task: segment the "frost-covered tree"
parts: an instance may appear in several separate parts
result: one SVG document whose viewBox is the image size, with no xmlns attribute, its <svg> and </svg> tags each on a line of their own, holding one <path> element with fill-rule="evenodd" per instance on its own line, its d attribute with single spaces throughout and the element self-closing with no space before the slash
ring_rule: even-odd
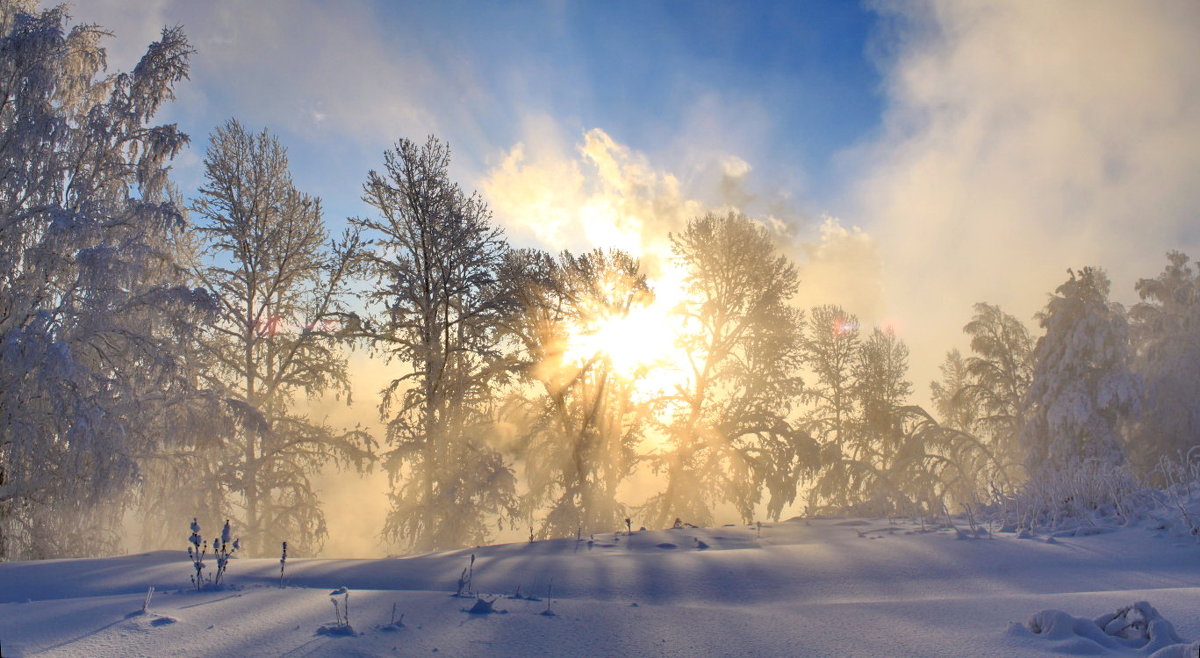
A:
<svg viewBox="0 0 1200 658">
<path fill-rule="evenodd" d="M 1020 435 L 1025 454 L 1025 466 L 1031 478 L 1048 477 L 1088 460 L 1107 465 L 1123 464 L 1122 429 L 1135 409 L 1140 393 L 1140 381 L 1130 370 L 1129 330 L 1123 307 L 1108 300 L 1109 282 L 1104 271 L 1086 266 L 1079 272 L 1070 271 L 1070 278 L 1056 289 L 1044 311 L 1037 316 L 1045 333 L 1037 342 L 1032 355 L 1033 369 L 1032 382 L 1023 404 L 1024 425 Z"/>
<path fill-rule="evenodd" d="M 187 73 L 189 46 L 180 28 L 165 29 L 131 73 L 106 74 L 102 39 L 108 34 L 94 25 L 70 26 L 65 6 L 37 12 L 36 3 L 0 1 L 0 390 L 0 558 L 72 555 L 99 546 L 119 547 L 113 530 L 144 459 L 163 450 L 174 434 L 164 424 L 180 406 L 196 401 L 196 392 L 180 347 L 189 343 L 210 299 L 203 291 L 188 289 L 174 249 L 183 225 L 181 210 L 170 193 L 166 165 L 188 141 L 174 125 L 150 125 L 153 117 Z"/>
<path fill-rule="evenodd" d="M 808 316 L 803 337 L 803 362 L 813 376 L 811 384 L 804 389 L 803 398 L 812 406 L 807 415 L 809 430 L 822 446 L 838 447 L 849 438 L 848 428 L 855 412 L 854 382 L 853 369 L 858 354 L 860 339 L 858 318 L 835 305 L 824 305 L 812 308 Z"/>
<path fill-rule="evenodd" d="M 1144 406 L 1134 430 L 1129 452 L 1130 461 L 1144 473 L 1151 471 L 1162 457 L 1175 457 L 1200 443 L 1200 280 L 1185 254 L 1174 250 L 1167 255 L 1168 263 L 1158 277 L 1139 280 L 1136 286 L 1141 302 L 1129 309 L 1133 346 L 1133 370 L 1143 378 L 1145 386 Z"/>
<path fill-rule="evenodd" d="M 907 500 L 896 473 L 907 468 L 908 460 L 915 460 L 923 454 L 923 449 L 906 440 L 905 413 L 907 398 L 911 393 L 911 384 L 907 379 L 908 349 L 893 332 L 877 328 L 864 340 L 858 341 L 849 366 L 848 378 L 843 380 L 852 399 L 853 416 L 847 419 L 838 440 L 824 444 L 822 451 L 821 472 L 812 491 L 813 502 L 830 509 L 843 509 L 868 503 L 889 510 L 903 506 Z"/>
<path fill-rule="evenodd" d="M 299 192 L 292 183 L 285 149 L 266 131 L 253 135 L 234 119 L 214 131 L 204 162 L 206 179 L 193 206 L 206 263 L 197 274 L 219 303 L 219 317 L 204 340 L 209 383 L 260 416 L 262 423 L 245 425 L 214 448 L 212 480 L 191 484 L 236 506 L 248 554 L 264 556 L 286 539 L 298 554 L 318 552 L 326 532 L 324 518 L 310 476 L 330 459 L 362 469 L 372 462 L 372 440 L 363 430 L 337 430 L 306 416 L 293 405 L 298 393 L 316 397 L 331 389 L 350 395 L 342 327 L 359 242 L 357 232 L 351 230 L 331 242 L 324 222 L 320 200 Z"/>
<path fill-rule="evenodd" d="M 943 380 L 931 383 L 932 397 L 943 427 L 960 433 L 951 437 L 943 431 L 943 437 L 953 439 L 943 453 L 964 468 L 960 495 L 968 489 L 975 491 L 974 497 L 981 497 L 995 489 L 1010 491 L 1021 478 L 1023 458 L 1018 444 L 1021 406 L 1032 376 L 1030 359 L 1033 342 L 1025 325 L 996 306 L 980 302 L 975 305 L 975 314 L 963 329 L 971 338 L 971 355 L 965 358 L 956 350 L 950 351 L 942 368 Z"/>
<path fill-rule="evenodd" d="M 859 408 L 855 437 L 850 443 L 852 456 L 856 459 L 883 462 L 893 461 L 901 447 L 900 442 L 902 417 L 896 412 L 904 405 L 912 391 L 912 385 L 907 378 L 909 350 L 893 331 L 876 328 L 860 347 L 854 367 L 854 392 Z"/>
<path fill-rule="evenodd" d="M 384 531 L 385 538 L 421 550 L 477 545 L 488 539 L 490 523 L 500 514 L 515 515 L 514 477 L 500 453 L 490 445 L 497 387 L 509 376 L 509 365 L 502 355 L 503 320 L 511 311 L 512 297 L 497 276 L 508 248 L 483 199 L 465 193 L 449 177 L 450 150 L 433 136 L 422 146 L 403 138 L 385 154 L 385 172 L 370 171 L 363 198 L 380 216 L 350 220 L 372 233 L 374 248 L 363 255 L 366 268 L 377 284 L 366 296 L 381 311 L 363 332 L 385 355 L 409 368 L 384 390 L 380 411 L 387 423 L 387 439 L 391 449 L 384 457 L 392 484 L 391 507 Z"/>
<path fill-rule="evenodd" d="M 939 369 L 942 375 L 942 380 L 931 382 L 930 387 L 934 408 L 946 426 L 965 432 L 977 432 L 982 413 L 978 399 L 971 392 L 972 380 L 968 370 L 966 361 L 958 349 L 949 351 Z"/>
<path fill-rule="evenodd" d="M 1015 317 L 1004 312 L 997 306 L 984 303 L 975 304 L 975 314 L 963 331 L 970 336 L 971 355 L 966 361 L 966 368 L 970 381 L 964 393 L 979 403 L 978 433 L 984 437 L 997 458 L 1004 463 L 1009 480 L 1019 475 L 1017 467 L 1021 462 L 1018 437 L 1021 427 L 1021 408 L 1033 378 L 1032 361 L 1034 342 L 1025 324 Z"/>
<path fill-rule="evenodd" d="M 927 449 L 945 461 L 942 465 L 951 467 L 938 469 L 947 491 L 959 502 L 976 501 L 992 495 L 994 490 L 1011 491 L 1013 487 L 1010 470 L 1011 462 L 1007 462 L 988 441 L 984 407 L 974 389 L 976 382 L 960 352 L 955 349 L 950 351 L 941 367 L 942 380 L 931 382 L 931 394 L 937 414 L 942 419 L 940 423 L 931 417 L 924 423 L 922 438 Z"/>
<path fill-rule="evenodd" d="M 667 413 L 663 429 L 669 448 L 652 458 L 657 468 L 667 474 L 667 489 L 646 504 L 650 523 L 667 526 L 676 517 L 698 524 L 713 523 L 713 505 L 731 503 L 745 521 L 752 520 L 766 490 L 767 516 L 777 518 L 783 508 L 794 500 L 800 473 L 816 463 L 816 445 L 792 418 L 792 406 L 803 389 L 800 374 L 802 313 L 788 304 L 798 287 L 797 269 L 777 249 L 766 229 L 744 215 L 732 214 L 699 216 L 672 240 L 674 256 L 686 272 L 686 298 L 679 310 L 683 323 L 679 342 L 687 357 L 687 383 L 661 401 Z"/>
<path fill-rule="evenodd" d="M 528 492 L 523 506 L 529 516 L 542 516 L 538 534 L 542 538 L 612 531 L 627 517 L 626 507 L 617 500 L 617 488 L 636 465 L 635 449 L 641 437 L 646 405 L 635 398 L 635 389 L 645 372 L 615 372 L 611 355 L 601 351 L 574 353 L 570 340 L 600 329 L 650 301 L 650 291 L 637 261 L 624 252 L 599 250 L 580 255 L 564 252 L 556 259 L 541 251 L 512 251 L 504 276 L 513 283 L 520 309 L 511 326 L 511 334 L 517 340 L 522 386 L 513 397 L 507 412 L 525 427 L 518 452 L 522 460 Z"/>
</svg>

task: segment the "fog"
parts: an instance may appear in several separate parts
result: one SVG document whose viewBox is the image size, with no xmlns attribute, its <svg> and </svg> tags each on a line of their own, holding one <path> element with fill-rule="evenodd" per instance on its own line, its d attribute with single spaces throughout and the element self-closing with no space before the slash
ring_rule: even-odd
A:
<svg viewBox="0 0 1200 658">
<path fill-rule="evenodd" d="M 1131 306 L 1137 279 L 1158 275 L 1169 250 L 1200 254 L 1200 12 L 1194 2 L 872 2 L 873 21 L 866 49 L 879 74 L 879 120 L 818 165 L 829 171 L 808 171 L 770 146 L 792 127 L 762 96 L 681 84 L 671 93 L 679 111 L 638 129 L 626 123 L 592 125 L 593 114 L 548 102 L 536 82 L 539 66 L 519 66 L 497 83 L 455 52 L 468 35 L 408 44 L 398 52 L 376 22 L 381 12 L 363 2 L 333 9 L 317 3 L 215 3 L 208 8 L 164 0 L 137 8 L 105 0 L 79 7 L 80 19 L 113 28 L 109 70 L 128 69 L 163 24 L 183 23 L 195 46 L 195 86 L 184 83 L 157 120 L 176 121 L 200 131 L 173 163 L 172 178 L 190 198 L 201 184 L 206 129 L 227 117 L 210 116 L 226 97 L 236 98 L 244 121 L 294 138 L 298 182 L 306 193 L 332 198 L 325 219 L 333 228 L 374 211 L 357 200 L 367 169 L 380 167 L 378 152 L 398 136 L 447 135 L 455 145 L 452 175 L 465 191 L 477 190 L 509 245 L 557 253 L 616 249 L 635 257 L 658 301 L 639 311 L 654 331 L 676 321 L 668 313 L 689 303 L 672 242 L 704 215 L 747 217 L 793 265 L 799 282 L 786 301 L 801 311 L 831 303 L 856 316 L 864 343 L 875 328 L 908 346 L 909 401 L 933 410 L 930 386 L 948 349 L 968 349 L 962 329 L 977 302 L 995 303 L 1042 336 L 1035 317 L 1058 285 L 1087 265 L 1105 269 L 1112 283 L 1111 299 Z M 322 554 L 360 558 L 387 553 L 379 535 L 388 515 L 391 483 L 380 464 L 363 476 L 329 463 L 315 480 L 329 530 Z M 379 393 L 413 364 L 387 361 L 361 337 L 347 360 L 353 399 L 296 395 L 293 411 L 334 428 L 362 427 L 383 442 Z M 634 508 L 664 488 L 664 475 L 641 461 L 619 484 L 621 500 Z M 483 439 L 523 475 L 522 441 L 508 418 Z M 665 446 L 678 418 L 659 410 L 630 434 Z M 713 504 L 716 522 L 739 520 L 731 496 Z M 640 357 L 630 370 L 669 370 L 660 362 Z M 803 512 L 810 501 L 804 494 L 782 507 L 787 514 Z M 805 406 L 797 402 L 786 419 L 799 433 Z M 576 358 L 580 373 L 613 356 Z M 601 105 L 589 88 L 572 99 L 580 105 Z M 525 528 L 502 528 L 499 539 L 520 540 Z M 741 456 L 727 458 L 729 469 L 750 468 Z M 359 297 L 349 304 L 358 313 L 374 312 Z M 562 28 L 560 13 L 549 7 L 550 23 Z M 750 508 L 762 514 L 767 499 L 755 499 Z M 817 181 L 838 180 L 830 189 L 814 189 Z M 764 336 L 783 325 L 765 323 Z"/>
</svg>

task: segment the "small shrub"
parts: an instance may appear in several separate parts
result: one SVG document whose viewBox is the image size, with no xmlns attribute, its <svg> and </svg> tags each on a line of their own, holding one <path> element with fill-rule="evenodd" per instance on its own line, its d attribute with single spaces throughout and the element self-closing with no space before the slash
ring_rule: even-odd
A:
<svg viewBox="0 0 1200 658">
<path fill-rule="evenodd" d="M 1018 532 L 1052 531 L 1096 524 L 1101 521 L 1110 524 L 1115 520 L 1123 524 L 1131 520 L 1141 506 L 1142 488 L 1126 467 L 1094 460 L 1073 463 L 1066 469 L 1029 480 L 1015 493 L 989 506 L 993 514 L 997 514 L 1003 530 Z"/>
<path fill-rule="evenodd" d="M 287 556 L 287 541 L 281 543 L 280 575 L 280 588 L 284 588 L 284 579 L 285 567 Z"/>
<path fill-rule="evenodd" d="M 350 623 L 349 612 L 349 591 L 347 587 L 343 586 L 328 593 L 335 612 L 335 625 L 322 625 L 316 633 L 323 635 L 338 636 L 352 636 L 356 634 Z M 338 599 L 339 595 L 342 599 L 340 605 Z"/>
<path fill-rule="evenodd" d="M 195 574 L 191 576 L 191 581 L 198 591 L 204 585 L 203 572 L 205 567 L 204 560 L 207 548 L 202 538 L 199 533 L 201 529 L 195 516 L 190 526 L 191 534 L 189 538 L 188 556 L 192 562 Z"/>
<path fill-rule="evenodd" d="M 206 567 L 205 560 L 210 546 L 202 538 L 200 534 L 201 530 L 198 520 L 194 517 L 190 525 L 191 534 L 189 538 L 188 554 L 195 572 L 191 577 L 191 581 L 196 589 L 200 590 L 207 586 L 218 587 L 231 557 L 240 547 L 240 539 L 233 539 L 230 524 L 227 519 L 220 537 L 212 540 L 211 547 L 217 562 L 217 568 L 215 574 L 210 577 L 206 576 L 204 571 Z"/>
<path fill-rule="evenodd" d="M 475 560 L 475 555 L 471 554 L 468 567 L 465 567 L 460 575 L 458 580 L 456 592 L 454 596 L 461 598 L 473 596 L 472 584 L 473 574 L 473 567 Z"/>
<path fill-rule="evenodd" d="M 212 545 L 214 554 L 217 561 L 217 570 L 213 582 L 213 586 L 219 586 L 222 578 L 225 572 L 229 561 L 232 556 L 239 548 L 240 539 L 233 539 L 229 520 L 226 520 L 219 541 L 214 539 Z"/>
</svg>

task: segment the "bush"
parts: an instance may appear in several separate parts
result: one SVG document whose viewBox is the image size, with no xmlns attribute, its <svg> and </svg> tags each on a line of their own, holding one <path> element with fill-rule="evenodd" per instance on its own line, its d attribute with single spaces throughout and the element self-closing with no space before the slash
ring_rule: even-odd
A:
<svg viewBox="0 0 1200 658">
<path fill-rule="evenodd" d="M 1001 523 L 1003 531 L 1051 532 L 1083 525 L 1112 524 L 1124 525 L 1139 514 L 1144 496 L 1142 488 L 1127 468 L 1096 460 L 1074 462 L 1062 470 L 1044 472 L 1028 481 L 1014 494 L 1001 496 L 990 506 L 993 517 Z"/>
</svg>

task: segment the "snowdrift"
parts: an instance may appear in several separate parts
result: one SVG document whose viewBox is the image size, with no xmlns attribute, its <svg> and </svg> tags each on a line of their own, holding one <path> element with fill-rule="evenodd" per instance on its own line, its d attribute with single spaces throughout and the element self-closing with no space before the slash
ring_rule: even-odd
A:
<svg viewBox="0 0 1200 658">
<path fill-rule="evenodd" d="M 1200 627 L 1200 546 L 1192 539 L 1135 527 L 1047 542 L 1002 533 L 964 540 L 950 528 L 931 529 L 892 520 L 795 520 L 775 524 L 648 531 L 494 546 L 375 560 L 289 559 L 284 588 L 280 588 L 278 559 L 233 559 L 224 589 L 196 592 L 188 582 L 190 565 L 183 550 L 109 558 L 0 564 L 0 643 L 4 656 L 276 655 L 792 655 L 987 656 L 1089 654 L 1122 655 L 1194 655 Z M 472 553 L 471 581 L 461 597 L 452 596 Z M 145 613 L 141 610 L 150 586 L 157 589 Z M 1106 622 L 1073 615 L 1115 615 Z"/>
</svg>

